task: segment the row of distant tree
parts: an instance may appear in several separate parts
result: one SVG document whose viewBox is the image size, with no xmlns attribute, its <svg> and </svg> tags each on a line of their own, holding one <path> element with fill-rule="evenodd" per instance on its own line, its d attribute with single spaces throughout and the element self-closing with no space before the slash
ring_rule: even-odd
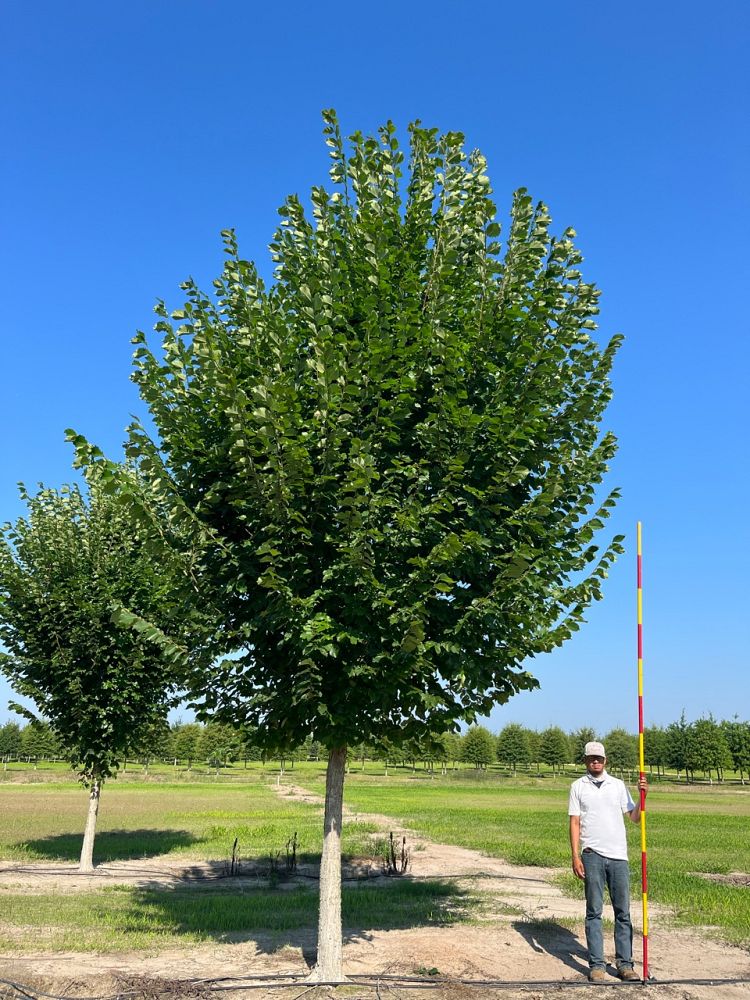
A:
<svg viewBox="0 0 750 1000">
<path fill-rule="evenodd" d="M 465 734 L 446 734 L 427 743 L 407 741 L 399 745 L 389 743 L 352 745 L 349 750 L 350 760 L 439 764 L 469 764 L 479 769 L 498 763 L 514 771 L 542 764 L 554 769 L 582 761 L 585 744 L 592 739 L 603 739 L 610 769 L 622 771 L 637 769 L 639 758 L 638 737 L 619 727 L 602 736 L 587 726 L 568 733 L 555 726 L 538 731 L 511 723 L 495 735 L 483 726 L 473 726 Z M 644 751 L 646 767 L 660 774 L 673 770 L 692 780 L 699 773 L 722 780 L 727 769 L 739 773 L 741 779 L 750 774 L 750 723 L 738 719 L 717 722 L 711 716 L 688 723 L 683 714 L 679 720 L 665 727 L 647 727 L 644 736 Z M 217 766 L 262 759 L 263 752 L 250 733 L 217 723 L 179 723 L 151 728 L 136 756 L 145 761 L 156 759 Z M 65 750 L 49 724 L 36 722 L 22 726 L 10 721 L 0 728 L 0 756 L 37 759 L 66 758 Z M 275 758 L 291 765 L 298 760 L 316 760 L 326 756 L 321 745 L 310 739 Z"/>
<path fill-rule="evenodd" d="M 461 738 L 448 738 L 460 740 L 459 759 L 481 767 L 497 762 L 515 770 L 520 766 L 543 763 L 554 769 L 568 763 L 582 763 L 585 743 L 597 739 L 605 744 L 608 769 L 621 771 L 637 769 L 639 762 L 639 737 L 619 727 L 601 736 L 588 726 L 566 734 L 560 727 L 550 727 L 540 732 L 510 723 L 496 736 L 482 727 L 473 727 Z M 736 771 L 743 781 L 750 773 L 750 722 L 734 719 L 730 721 L 717 721 L 711 716 L 688 723 L 683 712 L 679 720 L 665 727 L 647 727 L 644 733 L 644 755 L 646 767 L 660 775 L 672 770 L 690 780 L 701 774 L 723 780 L 725 770 Z"/>
</svg>

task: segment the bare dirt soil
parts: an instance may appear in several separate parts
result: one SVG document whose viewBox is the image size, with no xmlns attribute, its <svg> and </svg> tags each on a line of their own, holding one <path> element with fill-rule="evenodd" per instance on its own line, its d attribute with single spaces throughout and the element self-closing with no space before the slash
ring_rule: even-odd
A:
<svg viewBox="0 0 750 1000">
<path fill-rule="evenodd" d="M 731 872 L 727 874 L 700 873 L 701 877 L 714 882 L 730 885 L 746 887 L 750 887 L 750 874 L 739 872 Z"/>
<path fill-rule="evenodd" d="M 65 997 L 217 997 L 217 990 L 242 998 L 354 1000 L 359 997 L 446 1000 L 492 996 L 511 998 L 579 995 L 578 986 L 593 1000 L 611 996 L 610 985 L 624 998 L 642 996 L 643 984 L 623 985 L 612 974 L 611 983 L 601 987 L 587 984 L 581 901 L 566 898 L 553 881 L 556 870 L 513 866 L 470 850 L 417 839 L 405 831 L 411 851 L 411 868 L 406 878 L 446 878 L 483 893 L 490 903 L 476 923 L 391 930 L 345 928 L 344 970 L 355 981 L 347 987 L 313 987 L 303 981 L 314 961 L 315 933 L 312 927 L 287 934 L 282 946 L 272 935 L 252 934 L 231 943 L 214 943 L 151 953 L 109 954 L 28 952 L 17 957 L 0 957 L 0 997 L 37 997 L 40 991 Z M 721 943 L 706 933 L 671 928 L 668 914 L 651 905 L 649 935 L 650 971 L 655 980 L 646 986 L 650 1000 L 747 1000 L 750 996 L 750 952 Z M 91 875 L 79 875 L 71 865 L 0 865 L 0 934 L 3 892 L 76 892 L 106 885 L 123 884 L 153 888 L 188 882 L 197 887 L 212 886 L 224 873 L 223 865 L 177 863 L 172 858 L 102 865 Z M 221 884 L 258 884 L 257 876 L 243 874 Z M 280 793 L 318 801 L 304 790 L 281 786 Z M 397 834 L 391 819 L 368 814 L 366 818 Z M 27 993 L 20 993 L 1 981 L 25 984 Z M 634 924 L 639 928 L 640 906 L 633 905 Z M 640 960 L 641 940 L 637 934 L 634 954 Z M 738 883 L 749 876 L 737 872 L 731 878 Z"/>
</svg>

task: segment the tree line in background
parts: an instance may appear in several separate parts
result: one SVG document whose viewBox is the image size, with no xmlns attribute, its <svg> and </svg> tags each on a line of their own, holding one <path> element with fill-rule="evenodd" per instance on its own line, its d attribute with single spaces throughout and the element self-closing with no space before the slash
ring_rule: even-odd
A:
<svg viewBox="0 0 750 1000">
<path fill-rule="evenodd" d="M 480 770 L 497 763 L 514 771 L 544 764 L 553 770 L 581 762 L 586 742 L 602 738 L 608 753 L 608 768 L 618 772 L 638 768 L 638 737 L 619 727 L 602 736 L 587 726 L 568 733 L 555 726 L 538 731 L 511 722 L 496 735 L 483 726 L 473 726 L 463 734 L 444 734 L 427 741 L 407 740 L 399 744 L 388 742 L 351 744 L 348 751 L 350 766 L 353 761 L 434 765 L 468 764 Z M 689 781 L 700 775 L 721 781 L 725 771 L 736 772 L 743 782 L 750 774 L 750 721 L 716 721 L 711 716 L 688 723 L 684 715 L 666 727 L 649 726 L 644 733 L 645 762 L 649 770 L 663 776 L 668 769 Z M 241 762 L 272 759 L 251 731 L 240 731 L 223 723 L 155 725 L 144 736 L 132 756 L 143 763 L 156 760 L 221 767 Z M 6 760 L 68 759 L 65 750 L 49 724 L 34 721 L 22 727 L 13 721 L 0 727 L 0 755 Z M 299 760 L 325 759 L 325 748 L 311 737 L 298 745 L 272 756 L 284 766 Z"/>
</svg>

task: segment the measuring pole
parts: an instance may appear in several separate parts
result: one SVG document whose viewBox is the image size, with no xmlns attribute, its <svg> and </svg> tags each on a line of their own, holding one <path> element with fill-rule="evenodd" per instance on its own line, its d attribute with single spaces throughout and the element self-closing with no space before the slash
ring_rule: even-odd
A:
<svg viewBox="0 0 750 1000">
<path fill-rule="evenodd" d="M 639 738 L 639 766 L 641 779 L 645 778 L 644 731 L 643 687 L 643 634 L 642 611 L 642 528 L 640 520 L 637 524 L 637 639 Z M 648 907 L 647 874 L 646 821 L 646 793 L 640 788 L 641 867 L 642 881 L 643 928 L 643 978 L 644 984 L 649 979 L 648 962 Z"/>
</svg>

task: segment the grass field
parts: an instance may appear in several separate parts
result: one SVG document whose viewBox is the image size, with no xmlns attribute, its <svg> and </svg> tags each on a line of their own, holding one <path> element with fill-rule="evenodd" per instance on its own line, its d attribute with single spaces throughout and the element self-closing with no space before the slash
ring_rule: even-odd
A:
<svg viewBox="0 0 750 1000">
<path fill-rule="evenodd" d="M 252 887 L 241 893 L 220 888 L 151 890 L 120 887 L 73 894 L 15 891 L 10 884 L 0 897 L 0 948 L 18 953 L 42 947 L 76 950 L 162 948 L 178 942 L 237 939 L 261 931 L 290 940 L 290 935 L 315 927 L 317 906 L 314 882 L 307 886 Z M 321 810 L 269 789 L 270 774 L 257 767 L 230 781 L 168 781 L 168 771 L 151 779 L 110 782 L 103 791 L 95 856 L 96 862 L 161 856 L 227 862 L 236 836 L 241 857 L 262 861 L 283 850 L 289 838 L 297 832 L 300 856 L 314 858 L 321 849 Z M 363 775 L 354 769 L 346 781 L 346 805 L 356 815 L 345 823 L 343 849 L 349 855 L 372 854 L 371 834 L 376 828 L 363 814 L 378 812 L 434 840 L 472 848 L 518 863 L 568 868 L 567 823 L 567 779 L 444 777 Z M 750 894 L 746 888 L 712 883 L 693 873 L 748 872 L 750 857 L 746 832 L 750 818 L 750 789 L 672 789 L 665 785 L 648 797 L 650 900 L 673 909 L 678 923 L 708 925 L 727 940 L 750 946 Z M 75 783 L 47 780 L 33 784 L 0 783 L 0 858 L 12 862 L 78 860 L 87 796 Z M 482 899 L 448 882 L 396 881 L 383 889 L 368 885 L 344 887 L 344 920 L 348 928 L 421 926 L 470 919 L 481 909 Z M 317 792 L 323 791 L 320 765 L 298 765 L 288 778 Z M 640 856 L 639 827 L 631 825 L 631 858 Z M 560 879 L 570 893 L 580 893 L 580 885 L 564 873 Z M 634 864 L 634 897 L 639 897 L 638 864 Z"/>
<path fill-rule="evenodd" d="M 320 853 L 321 825 L 316 808 L 279 796 L 257 776 L 255 781 L 220 784 L 176 784 L 134 781 L 105 783 L 101 798 L 95 850 L 95 863 L 167 854 L 188 859 L 230 860 L 235 837 L 241 857 L 260 859 L 284 850 L 287 841 L 297 832 L 300 858 Z M 86 794 L 76 783 L 50 783 L 38 784 L 16 784 L 0 786 L 0 858 L 19 861 L 75 861 L 79 856 L 87 803 Z M 351 823 L 344 832 L 343 851 L 357 855 L 367 851 L 368 834 L 378 829 L 371 823 Z"/>
<path fill-rule="evenodd" d="M 265 783 L 259 769 L 244 783 L 110 782 L 103 790 L 95 849 L 96 863 L 163 856 L 188 862 L 194 859 L 228 863 L 236 836 L 241 857 L 259 863 L 262 872 L 270 871 L 269 856 L 282 854 L 278 886 L 267 889 L 265 881 L 239 889 L 218 884 L 202 888 L 144 889 L 121 885 L 85 892 L 14 891 L 12 872 L 0 899 L 0 952 L 20 954 L 35 949 L 90 951 L 155 950 L 191 942 L 240 940 L 263 932 L 272 948 L 294 939 L 294 933 L 314 928 L 317 921 L 317 882 L 294 886 L 284 880 L 283 858 L 287 841 L 297 832 L 300 860 L 318 858 L 323 835 L 319 808 L 278 794 Z M 12 862 L 75 862 L 78 857 L 87 802 L 86 793 L 73 782 L 0 786 L 0 859 Z M 394 881 L 383 889 L 368 884 L 343 886 L 343 916 L 347 927 L 390 928 L 444 924 L 468 918 L 481 901 L 449 881 Z M 345 855 L 360 857 L 373 853 L 372 833 L 379 828 L 370 822 L 347 822 L 342 840 Z"/>
<path fill-rule="evenodd" d="M 270 951 L 309 936 L 306 932 L 316 927 L 318 900 L 314 886 L 298 885 L 290 888 L 206 889 L 143 890 L 126 886 L 114 886 L 96 891 L 63 895 L 56 893 L 3 893 L 0 897 L 2 904 L 0 953 L 20 954 L 27 950 L 100 951 L 160 950 L 164 948 L 208 941 L 229 942 L 261 937 Z M 451 881 L 423 881 L 412 883 L 394 881 L 384 888 L 369 886 L 344 886 L 342 897 L 343 922 L 346 928 L 399 928 L 430 925 L 444 925 L 468 918 L 480 904 L 480 898 L 460 890 Z"/>
<path fill-rule="evenodd" d="M 474 781 L 465 777 L 451 780 L 388 780 L 367 778 L 352 774 L 345 795 L 350 810 L 385 813 L 394 817 L 398 822 L 434 840 L 471 848 L 520 864 L 569 868 L 570 860 L 567 832 L 567 800 L 569 780 Z M 750 822 L 750 790 L 714 788 L 653 788 L 648 800 L 647 827 L 649 894 L 651 901 L 673 909 L 677 923 L 715 927 L 727 940 L 750 945 L 750 893 L 746 887 L 719 884 L 700 877 L 700 873 L 748 872 L 750 868 L 750 844 L 747 833 Z M 640 897 L 640 824 L 627 824 L 634 896 Z M 560 877 L 567 892 L 582 896 L 581 884 L 571 874 Z M 320 793 L 324 789 L 321 782 L 311 782 L 308 787 Z"/>
</svg>

